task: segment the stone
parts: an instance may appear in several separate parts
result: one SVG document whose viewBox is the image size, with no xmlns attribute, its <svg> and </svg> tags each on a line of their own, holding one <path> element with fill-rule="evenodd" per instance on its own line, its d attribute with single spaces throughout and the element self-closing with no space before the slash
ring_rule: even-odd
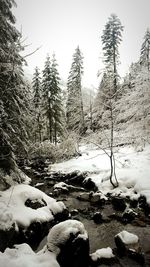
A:
<svg viewBox="0 0 150 267">
<path fill-rule="evenodd" d="M 90 201 L 91 203 L 95 203 L 96 205 L 96 203 L 100 205 L 101 206 L 103 206 L 105 203 L 107 199 L 101 192 L 96 192 L 98 193 L 91 192 L 90 195 Z"/>
<path fill-rule="evenodd" d="M 62 212 L 58 212 L 58 213 L 54 215 L 55 223 L 61 222 L 68 219 L 70 214 L 68 209 L 66 207 L 65 210 L 64 208 Z"/>
<path fill-rule="evenodd" d="M 0 229 L 0 251 L 3 252 L 4 252 L 4 250 L 8 247 L 12 247 L 16 241 L 17 236 L 18 234 L 15 229 L 15 224 L 13 224 L 10 229 L 6 230 L 4 230 Z"/>
<path fill-rule="evenodd" d="M 81 193 L 78 197 L 77 195 L 77 199 L 84 201 L 89 201 L 89 193 L 85 192 L 83 193 Z"/>
<path fill-rule="evenodd" d="M 136 208 L 138 204 L 138 200 L 132 199 L 134 200 L 130 200 L 130 208 Z"/>
<path fill-rule="evenodd" d="M 112 249 L 109 247 L 105 248 L 104 248 L 96 250 L 96 252 L 92 253 L 90 256 L 90 266 L 95 267 L 101 266 L 104 265 L 104 266 L 107 265 L 108 267 L 108 265 L 112 266 L 114 263 L 118 263 L 119 262 L 115 255 L 113 253 Z"/>
<path fill-rule="evenodd" d="M 70 212 L 71 216 L 75 216 L 80 212 L 76 209 L 72 209 Z"/>
<path fill-rule="evenodd" d="M 125 200 L 123 198 L 119 197 L 114 197 L 112 200 L 112 204 L 114 209 L 118 211 L 122 211 L 123 212 L 125 210 L 127 205 L 126 204 Z"/>
<path fill-rule="evenodd" d="M 42 207 L 47 206 L 47 204 L 45 200 L 43 199 L 27 199 L 25 202 L 25 206 L 29 207 L 33 209 L 37 209 Z"/>
<path fill-rule="evenodd" d="M 83 181 L 83 185 L 86 189 L 91 190 L 95 191 L 94 192 L 98 190 L 98 188 L 92 180 L 91 178 L 87 178 Z"/>
<path fill-rule="evenodd" d="M 139 239 L 137 235 L 130 233 L 124 230 L 115 236 L 115 241 L 117 248 L 117 254 L 120 256 L 128 256 L 131 254 L 131 250 L 132 252 L 133 250 L 134 254 L 141 254 L 141 248 L 139 243 Z"/>
<path fill-rule="evenodd" d="M 93 216 L 93 218 L 92 218 L 96 224 L 99 224 L 103 222 L 103 217 L 101 213 L 100 212 L 96 212 Z"/>
<path fill-rule="evenodd" d="M 129 223 L 130 223 L 136 218 L 137 214 L 138 213 L 136 213 L 131 209 L 126 210 L 123 214 L 122 218 L 122 222 L 126 224 Z"/>
<path fill-rule="evenodd" d="M 89 241 L 88 236 L 83 224 L 80 222 L 76 220 L 67 220 L 63 222 L 56 225 L 51 229 L 47 238 L 47 246 L 48 250 L 54 253 L 55 253 L 57 260 L 61 267 L 85 267 L 89 266 Z"/>
</svg>

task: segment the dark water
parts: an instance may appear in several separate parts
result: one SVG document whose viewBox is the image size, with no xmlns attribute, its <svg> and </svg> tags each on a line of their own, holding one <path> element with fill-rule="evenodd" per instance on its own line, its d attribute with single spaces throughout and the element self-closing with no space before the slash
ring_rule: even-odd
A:
<svg viewBox="0 0 150 267">
<path fill-rule="evenodd" d="M 81 201 L 77 199 L 79 192 L 75 192 L 70 194 L 68 195 L 70 196 L 60 196 L 58 199 L 63 201 L 70 211 L 73 209 L 76 209 L 80 212 L 75 216 L 73 218 L 80 220 L 84 225 L 89 235 L 90 247 L 90 252 L 92 253 L 96 251 L 98 249 L 108 247 L 108 246 L 114 249 L 115 245 L 114 239 L 115 235 L 124 230 L 135 234 L 138 235 L 142 249 L 145 254 L 150 255 L 150 226 L 141 227 L 130 224 L 125 225 L 115 220 L 111 220 L 111 221 L 106 223 L 96 224 L 92 219 L 93 212 L 100 211 L 104 214 L 108 214 L 113 212 L 111 207 L 110 205 L 106 205 L 102 208 L 97 207 L 90 204 L 90 202 L 86 201 Z M 47 238 L 45 237 L 40 244 L 37 251 L 38 251 L 43 248 L 47 241 Z"/>
</svg>

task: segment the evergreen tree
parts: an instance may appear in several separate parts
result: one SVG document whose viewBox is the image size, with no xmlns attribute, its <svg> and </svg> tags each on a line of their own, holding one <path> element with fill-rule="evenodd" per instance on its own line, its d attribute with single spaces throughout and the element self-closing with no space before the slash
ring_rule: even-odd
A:
<svg viewBox="0 0 150 267">
<path fill-rule="evenodd" d="M 35 108 L 39 108 L 41 101 L 41 80 L 40 73 L 38 67 L 35 68 L 35 73 L 33 75 L 32 88 L 33 86 L 33 100 Z"/>
<path fill-rule="evenodd" d="M 102 37 L 101 36 L 103 46 L 104 56 L 104 62 L 108 72 L 109 69 L 109 73 L 112 75 L 113 87 L 114 92 L 116 92 L 117 88 L 118 80 L 118 73 L 117 66 L 119 62 L 119 51 L 118 49 L 122 39 L 122 35 L 123 27 L 119 19 L 115 14 L 111 14 L 111 15 L 108 20 L 108 21 L 105 26 Z"/>
<path fill-rule="evenodd" d="M 150 62 L 150 30 L 148 29 L 147 29 L 144 37 L 144 41 L 141 48 L 140 63 L 142 65 L 147 67 L 147 68 L 149 72 Z"/>
<path fill-rule="evenodd" d="M 55 143 L 56 145 L 57 141 L 57 138 L 63 134 L 64 122 L 64 113 L 63 109 L 62 100 L 61 94 L 62 94 L 60 86 L 60 79 L 59 74 L 57 68 L 57 63 L 55 58 L 55 54 L 53 54 L 52 61 L 52 69 L 51 86 L 51 97 L 53 101 L 53 119 L 54 123 L 53 136 L 53 140 Z"/>
<path fill-rule="evenodd" d="M 40 73 L 38 67 L 36 67 L 35 70 L 35 72 L 33 76 L 32 86 L 33 90 L 33 97 L 34 111 L 35 123 L 34 127 L 35 135 L 35 143 L 37 140 L 37 131 L 38 133 L 40 143 L 42 139 L 41 131 L 42 129 L 42 108 L 41 103 L 41 80 Z"/>
<path fill-rule="evenodd" d="M 53 55 L 52 60 L 52 62 L 50 62 L 50 57 L 48 56 L 45 63 L 45 67 L 43 71 L 43 78 L 42 89 L 43 93 L 44 107 L 46 118 L 48 119 L 49 129 L 49 138 L 50 142 L 55 142 L 56 145 L 57 141 L 57 138 L 62 134 L 63 124 L 64 119 L 63 116 L 63 112 L 61 96 L 61 90 L 59 84 L 60 80 L 57 68 L 57 63 L 55 57 L 55 55 Z"/>
<path fill-rule="evenodd" d="M 43 72 L 42 89 L 43 102 L 44 108 L 44 114 L 48 120 L 48 134 L 50 142 L 52 142 L 52 138 L 53 120 L 53 112 L 52 105 L 51 88 L 51 64 L 49 55 L 48 54 L 45 62 L 45 66 Z"/>
<path fill-rule="evenodd" d="M 27 94 L 28 96 L 27 87 L 24 81 L 23 73 L 22 68 L 23 60 L 19 53 L 23 49 L 20 44 L 20 40 L 21 36 L 19 32 L 15 29 L 15 18 L 12 13 L 12 8 L 15 4 L 14 0 L 10 0 L 4 1 L 0 0 L 0 66 L 0 96 L 1 100 L 0 107 L 0 166 L 8 172 L 15 166 L 15 162 L 13 158 L 13 150 L 17 153 L 25 148 L 24 147 L 28 134 L 26 126 L 26 122 L 28 105 Z"/>
<path fill-rule="evenodd" d="M 73 55 L 73 59 L 71 67 L 69 74 L 67 86 L 68 95 L 66 107 L 66 111 L 67 123 L 68 130 L 74 130 L 80 133 L 83 133 L 85 129 L 84 122 L 83 105 L 81 87 L 81 78 L 83 74 L 83 57 L 80 50 L 78 45 Z"/>
</svg>

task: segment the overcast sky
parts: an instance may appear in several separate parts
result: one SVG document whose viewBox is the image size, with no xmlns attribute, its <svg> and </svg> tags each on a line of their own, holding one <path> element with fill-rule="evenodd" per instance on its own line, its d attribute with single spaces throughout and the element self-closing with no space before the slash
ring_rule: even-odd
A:
<svg viewBox="0 0 150 267">
<path fill-rule="evenodd" d="M 28 58 L 28 66 L 32 73 L 36 65 L 42 70 L 47 53 L 51 54 L 55 52 L 57 61 L 59 65 L 59 72 L 61 77 L 65 80 L 67 79 L 72 60 L 72 55 L 78 44 L 83 53 L 84 59 L 84 69 L 83 86 L 97 86 L 99 82 L 97 76 L 98 70 L 102 69 L 102 58 L 101 35 L 105 25 L 111 13 L 115 13 L 119 17 L 124 28 L 122 44 L 120 48 L 120 58 L 121 62 L 120 69 L 120 74 L 123 75 L 128 71 L 129 64 L 138 60 L 141 46 L 146 29 L 146 28 L 150 26 L 150 0 L 16 0 L 17 8 L 13 11 L 17 19 L 17 28 L 20 29 L 22 28 L 23 36 L 27 37 L 26 44 L 31 44 L 28 48 L 25 53 L 31 52 L 38 47 L 42 46 L 40 50 Z"/>
</svg>

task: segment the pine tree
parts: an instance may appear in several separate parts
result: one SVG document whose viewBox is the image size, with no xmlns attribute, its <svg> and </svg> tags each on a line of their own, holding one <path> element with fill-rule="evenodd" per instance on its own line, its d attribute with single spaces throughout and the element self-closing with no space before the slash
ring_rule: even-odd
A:
<svg viewBox="0 0 150 267">
<path fill-rule="evenodd" d="M 0 0 L 0 66 L 0 96 L 1 100 L 0 107 L 1 105 L 0 120 L 0 165 L 5 171 L 9 172 L 9 170 L 15 166 L 15 162 L 13 156 L 13 151 L 17 152 L 24 149 L 28 134 L 26 126 L 26 122 L 28 105 L 27 94 L 28 96 L 27 87 L 24 81 L 23 73 L 22 69 L 23 59 L 20 55 L 19 52 L 23 49 L 20 44 L 20 40 L 21 36 L 19 32 L 15 29 L 15 18 L 12 13 L 12 7 L 15 6 L 15 2 L 11 0 L 4 1 Z"/>
<path fill-rule="evenodd" d="M 118 79 L 118 73 L 117 66 L 119 62 L 119 51 L 118 49 L 122 39 L 122 35 L 123 27 L 119 19 L 115 14 L 111 14 L 111 15 L 108 20 L 108 21 L 105 26 L 102 37 L 101 36 L 103 46 L 104 56 L 104 62 L 107 69 L 107 72 L 111 73 L 112 77 L 113 85 L 113 89 L 115 93 L 117 89 Z"/>
<path fill-rule="evenodd" d="M 42 140 L 42 136 L 41 132 L 42 128 L 42 111 L 41 92 L 41 80 L 40 73 L 38 67 L 36 67 L 35 70 L 35 72 L 33 76 L 32 86 L 33 90 L 33 101 L 34 111 L 35 123 L 34 127 L 35 135 L 35 143 L 37 140 L 37 131 L 38 133 L 40 143 Z"/>
<path fill-rule="evenodd" d="M 74 130 L 80 133 L 83 133 L 85 129 L 84 121 L 83 106 L 82 96 L 81 87 L 81 80 L 83 73 L 83 57 L 80 50 L 78 45 L 73 55 L 73 59 L 71 67 L 69 74 L 67 86 L 68 95 L 66 107 L 66 111 L 67 123 L 68 130 Z"/>
<path fill-rule="evenodd" d="M 147 68 L 149 72 L 150 64 L 150 30 L 148 29 L 147 29 L 144 37 L 144 41 L 141 48 L 140 63 L 142 65 L 147 67 Z"/>
</svg>

